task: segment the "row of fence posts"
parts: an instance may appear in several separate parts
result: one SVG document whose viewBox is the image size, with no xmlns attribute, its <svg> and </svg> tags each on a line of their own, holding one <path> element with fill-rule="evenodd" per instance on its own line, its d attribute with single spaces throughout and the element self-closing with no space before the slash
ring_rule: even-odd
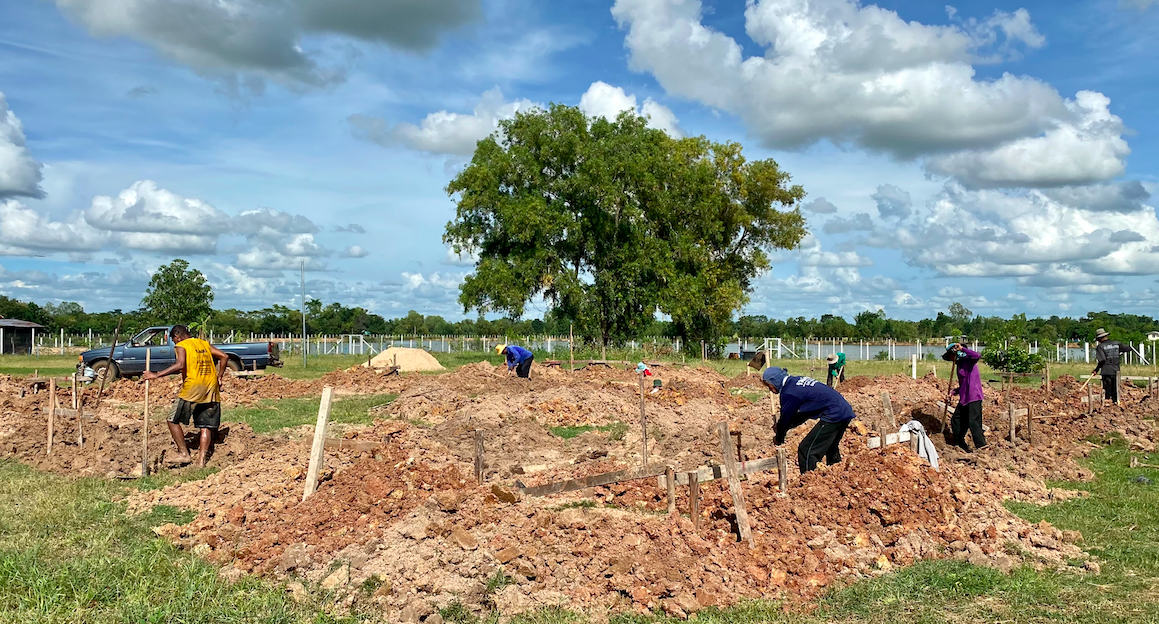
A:
<svg viewBox="0 0 1159 624">
<path fill-rule="evenodd" d="M 390 347 L 422 348 L 432 352 L 484 352 L 509 340 L 518 341 L 532 350 L 554 354 L 557 348 L 568 348 L 568 336 L 541 335 L 507 339 L 501 336 L 464 336 L 335 334 L 331 335 L 308 335 L 305 342 L 309 355 L 362 355 L 378 353 Z M 903 343 L 891 340 L 847 342 L 837 339 L 804 339 L 800 342 L 774 338 L 765 340 L 761 348 L 778 359 L 788 356 L 792 359 L 822 359 L 830 354 L 845 353 L 848 361 L 868 361 L 882 358 L 890 361 L 909 360 L 916 354 L 919 360 L 940 356 L 946 343 Z M 45 333 L 32 329 L 31 355 L 63 354 L 78 347 L 88 349 L 107 346 L 111 337 L 91 333 L 66 335 L 62 329 L 47 341 Z M 1043 353 L 1037 342 L 1028 350 L 1043 355 L 1052 362 L 1092 361 L 1092 343 L 1056 343 L 1052 359 L 1050 351 Z M 1122 365 L 1159 365 L 1159 341 L 1137 343 L 1128 341 L 1122 355 Z M 302 335 L 249 333 L 247 342 L 276 342 L 284 353 L 301 353 Z M 679 339 L 664 340 L 654 339 L 643 341 L 629 341 L 626 346 L 632 351 L 679 353 L 682 345 Z M 727 352 L 741 354 L 757 350 L 752 338 L 742 338 L 726 347 Z M 247 338 L 232 332 L 222 337 L 211 331 L 208 339 L 215 344 L 228 344 Z M 0 328 L 0 354 L 15 352 L 19 347 L 5 344 L 4 328 Z M 702 340 L 701 359 L 709 360 L 712 350 Z M 980 351 L 984 346 L 975 341 L 969 346 Z M 1082 356 L 1071 356 L 1078 351 Z"/>
</svg>

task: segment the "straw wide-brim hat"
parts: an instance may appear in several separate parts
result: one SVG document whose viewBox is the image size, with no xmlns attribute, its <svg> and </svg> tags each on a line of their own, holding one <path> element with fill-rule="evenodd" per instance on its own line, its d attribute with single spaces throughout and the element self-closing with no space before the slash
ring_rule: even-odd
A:
<svg viewBox="0 0 1159 624">
<path fill-rule="evenodd" d="M 1096 330 L 1095 336 L 1096 340 L 1099 339 L 1104 338 L 1109 336 L 1109 334 L 1104 328 L 1100 328 Z"/>
<path fill-rule="evenodd" d="M 831 354 L 826 358 L 826 362 L 830 364 L 835 364 L 838 360 L 838 356 L 835 354 Z"/>
<path fill-rule="evenodd" d="M 496 352 L 500 354 L 506 349 L 508 345 L 507 344 L 503 344 L 501 345 L 497 345 L 495 348 Z"/>
</svg>

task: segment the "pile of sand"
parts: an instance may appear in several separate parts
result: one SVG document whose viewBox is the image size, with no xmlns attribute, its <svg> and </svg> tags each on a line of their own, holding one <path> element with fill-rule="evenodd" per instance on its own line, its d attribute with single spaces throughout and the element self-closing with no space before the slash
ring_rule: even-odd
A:
<svg viewBox="0 0 1159 624">
<path fill-rule="evenodd" d="M 385 368 L 397 365 L 402 372 L 432 371 L 440 371 L 445 369 L 430 353 L 422 349 L 411 348 L 391 347 L 374 357 L 369 364 L 374 368 Z"/>
</svg>

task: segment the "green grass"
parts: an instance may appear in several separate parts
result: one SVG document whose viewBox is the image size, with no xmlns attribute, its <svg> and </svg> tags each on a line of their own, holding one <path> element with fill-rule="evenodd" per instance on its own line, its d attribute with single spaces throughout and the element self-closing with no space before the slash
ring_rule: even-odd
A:
<svg viewBox="0 0 1159 624">
<path fill-rule="evenodd" d="M 123 503 L 112 502 L 127 493 L 127 485 L 96 479 L 71 480 L 6 461 L 0 463 L 0 623 L 24 624 L 29 622 L 102 624 L 123 623 L 316 623 L 341 621 L 310 605 L 295 605 L 277 584 L 247 577 L 232 585 L 219 577 L 217 567 L 175 547 L 152 533 L 151 528 L 170 522 L 188 522 L 193 515 L 162 506 L 145 515 L 127 515 Z"/>
<path fill-rule="evenodd" d="M 255 407 L 234 408 L 226 409 L 223 415 L 223 420 L 248 423 L 256 433 L 266 433 L 281 429 L 316 423 L 321 397 L 304 397 L 306 398 L 268 399 L 261 400 Z M 361 424 L 371 424 L 373 419 L 369 411 L 375 407 L 388 404 L 398 397 L 394 394 L 345 396 L 335 398 L 332 404 L 330 415 L 330 423 Z"/>
<path fill-rule="evenodd" d="M 40 375 L 69 376 L 76 370 L 77 359 L 76 355 L 45 355 L 37 356 L 2 354 L 0 358 L 0 374 L 23 376 L 29 376 L 38 371 Z"/>
<path fill-rule="evenodd" d="M 618 421 L 610 424 L 601 426 L 591 425 L 565 426 L 549 427 L 549 431 L 555 436 L 564 439 L 571 439 L 586 432 L 597 431 L 604 432 L 608 434 L 609 439 L 616 441 L 622 440 L 628 429 L 628 424 Z"/>
</svg>

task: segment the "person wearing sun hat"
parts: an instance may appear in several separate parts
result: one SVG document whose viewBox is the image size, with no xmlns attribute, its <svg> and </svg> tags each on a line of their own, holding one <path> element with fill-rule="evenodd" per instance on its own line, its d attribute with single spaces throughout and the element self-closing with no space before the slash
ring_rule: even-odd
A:
<svg viewBox="0 0 1159 624">
<path fill-rule="evenodd" d="M 798 462 L 801 474 L 815 469 L 823 457 L 829 466 L 838 463 L 842 460 L 839 448 L 844 433 L 855 416 L 850 404 L 839 392 L 806 376 L 789 376 L 787 370 L 779 367 L 770 367 L 762 374 L 762 381 L 766 387 L 780 397 L 781 414 L 775 426 L 775 442 L 778 446 L 784 443 L 789 430 L 815 417 L 819 421 L 798 446 Z"/>
<path fill-rule="evenodd" d="M 510 373 L 513 369 L 519 378 L 529 378 L 530 370 L 534 357 L 530 351 L 522 347 L 505 344 L 496 346 L 497 353 L 505 356 L 506 364 Z"/>
<path fill-rule="evenodd" d="M 1105 398 L 1111 400 L 1117 405 L 1119 404 L 1118 379 L 1122 345 L 1117 341 L 1109 340 L 1109 332 L 1102 328 L 1098 328 L 1094 336 L 1098 344 L 1096 348 L 1096 366 L 1092 372 L 1092 376 L 1096 374 L 1100 375 Z"/>
<path fill-rule="evenodd" d="M 951 430 L 954 440 L 954 444 L 967 453 L 972 452 L 965 440 L 965 433 L 969 431 L 976 449 L 986 447 L 986 442 L 983 429 L 982 410 L 984 397 L 980 372 L 977 365 L 981 358 L 981 354 L 958 343 L 950 344 L 943 356 L 944 361 L 956 362 L 958 382 L 955 392 L 959 397 L 959 402 L 951 419 Z"/>
<path fill-rule="evenodd" d="M 825 358 L 828 365 L 827 386 L 835 388 L 839 387 L 839 384 L 845 381 L 844 374 L 844 370 L 846 362 L 846 355 L 843 353 L 834 353 Z"/>
</svg>

